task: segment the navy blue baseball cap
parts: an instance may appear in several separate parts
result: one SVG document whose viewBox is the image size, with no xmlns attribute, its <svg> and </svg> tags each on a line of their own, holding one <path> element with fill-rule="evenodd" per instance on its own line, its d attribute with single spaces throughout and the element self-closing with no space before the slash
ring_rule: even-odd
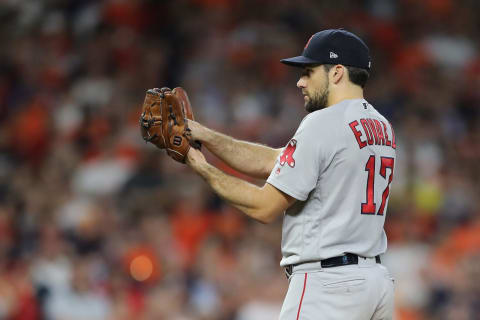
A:
<svg viewBox="0 0 480 320">
<path fill-rule="evenodd" d="M 281 62 L 288 65 L 298 67 L 303 67 L 316 64 L 338 64 L 370 70 L 371 64 L 371 60 L 368 46 L 356 35 L 343 29 L 329 29 L 318 32 L 312 35 L 305 46 L 302 55 L 290 58 L 282 59 Z"/>
</svg>

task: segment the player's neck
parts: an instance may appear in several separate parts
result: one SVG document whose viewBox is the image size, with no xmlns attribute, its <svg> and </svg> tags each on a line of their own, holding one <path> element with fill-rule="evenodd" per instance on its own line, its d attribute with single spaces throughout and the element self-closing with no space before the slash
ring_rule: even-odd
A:
<svg viewBox="0 0 480 320">
<path fill-rule="evenodd" d="M 363 89 L 361 87 L 357 86 L 350 86 L 339 89 L 330 91 L 330 93 L 328 99 L 328 104 L 326 105 L 330 106 L 339 103 L 344 100 L 355 99 L 364 99 Z"/>
</svg>

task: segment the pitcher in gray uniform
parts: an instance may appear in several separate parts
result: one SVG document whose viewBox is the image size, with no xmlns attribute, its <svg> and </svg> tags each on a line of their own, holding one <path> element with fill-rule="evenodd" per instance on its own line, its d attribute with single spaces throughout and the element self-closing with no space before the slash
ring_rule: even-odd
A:
<svg viewBox="0 0 480 320">
<path fill-rule="evenodd" d="M 187 164 L 207 181 L 216 193 L 249 216 L 267 224 L 283 212 L 282 247 L 283 258 L 280 263 L 285 269 L 290 284 L 280 315 L 281 320 L 315 320 L 330 319 L 347 320 L 392 319 L 393 307 L 393 280 L 381 262 L 381 255 L 387 250 L 387 239 L 383 228 L 386 216 L 391 184 L 394 174 L 396 151 L 395 135 L 391 124 L 363 97 L 363 88 L 368 79 L 371 63 L 368 47 L 359 37 L 343 29 L 321 31 L 310 37 L 301 56 L 281 60 L 285 64 L 304 69 L 297 85 L 305 98 L 305 107 L 309 114 L 304 118 L 295 134 L 283 149 L 278 149 L 238 140 L 209 129 L 193 121 L 189 122 L 193 138 L 201 141 L 209 150 L 235 169 L 250 176 L 267 179 L 262 188 L 228 175 L 207 163 L 202 153 L 196 149 L 190 148 Z"/>
</svg>

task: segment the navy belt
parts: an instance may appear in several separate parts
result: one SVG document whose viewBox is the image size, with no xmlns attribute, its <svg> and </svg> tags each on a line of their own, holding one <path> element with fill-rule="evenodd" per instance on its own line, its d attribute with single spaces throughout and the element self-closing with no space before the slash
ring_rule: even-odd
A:
<svg viewBox="0 0 480 320">
<path fill-rule="evenodd" d="M 341 256 L 334 257 L 322 260 L 320 262 L 322 268 L 328 268 L 349 265 L 358 264 L 359 259 L 364 258 L 352 253 L 346 253 L 345 255 Z M 298 264 L 288 265 L 285 268 L 285 272 L 288 278 L 291 276 L 294 267 L 300 265 L 301 263 Z M 376 263 L 382 263 L 379 255 L 378 254 L 375 258 Z"/>
</svg>

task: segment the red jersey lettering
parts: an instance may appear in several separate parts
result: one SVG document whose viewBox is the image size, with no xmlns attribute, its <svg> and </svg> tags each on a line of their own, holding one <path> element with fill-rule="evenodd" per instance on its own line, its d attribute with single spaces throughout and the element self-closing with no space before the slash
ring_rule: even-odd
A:
<svg viewBox="0 0 480 320">
<path fill-rule="evenodd" d="M 386 125 L 382 120 L 381 122 L 383 126 L 384 132 L 384 133 L 386 144 L 387 146 L 391 146 L 391 142 L 388 138 L 387 126 Z"/>
<path fill-rule="evenodd" d="M 375 121 L 374 119 L 375 124 L 379 139 L 379 145 L 385 145 L 385 139 L 383 133 L 383 129 L 379 121 L 375 119 Z"/>
<path fill-rule="evenodd" d="M 360 119 L 360 121 L 361 123 L 367 138 L 367 142 L 369 145 L 373 145 L 374 141 L 373 139 L 373 135 L 369 127 L 366 119 Z"/>
<path fill-rule="evenodd" d="M 373 134 L 373 135 L 375 139 L 375 145 L 377 145 L 379 144 L 379 140 L 377 132 L 374 121 L 371 119 L 366 119 L 367 121 L 368 126 Z"/>
<path fill-rule="evenodd" d="M 361 140 L 362 132 L 358 131 L 356 128 L 359 124 L 357 120 L 353 121 L 354 122 L 349 123 L 349 125 L 356 139 L 360 149 L 361 149 L 367 145 L 366 141 L 363 141 Z"/>
</svg>

